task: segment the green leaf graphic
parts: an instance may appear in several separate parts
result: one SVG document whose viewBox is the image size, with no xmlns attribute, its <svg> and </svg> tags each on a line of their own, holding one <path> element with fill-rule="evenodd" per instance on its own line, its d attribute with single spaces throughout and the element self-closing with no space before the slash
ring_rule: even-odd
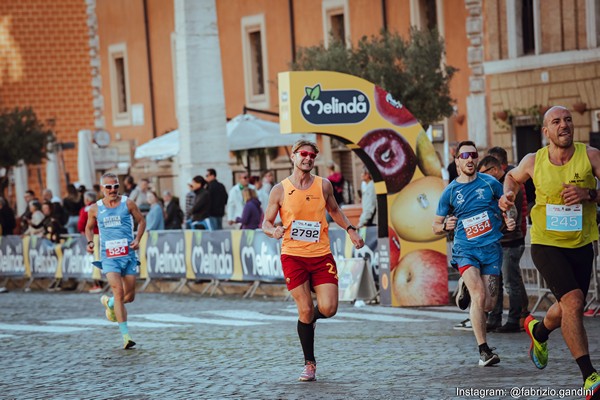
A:
<svg viewBox="0 0 600 400">
<path fill-rule="evenodd" d="M 253 231 L 250 231 L 246 232 L 246 244 L 247 246 L 251 246 L 253 242 L 254 238 L 255 231 L 251 230 Z"/>
<path fill-rule="evenodd" d="M 311 97 L 312 88 L 308 87 L 305 87 L 305 91 L 307 96 L 310 97 Z"/>
<path fill-rule="evenodd" d="M 311 100 L 316 100 L 319 98 L 321 90 L 320 84 L 318 84 L 313 88 L 312 88 L 310 96 Z"/>
</svg>

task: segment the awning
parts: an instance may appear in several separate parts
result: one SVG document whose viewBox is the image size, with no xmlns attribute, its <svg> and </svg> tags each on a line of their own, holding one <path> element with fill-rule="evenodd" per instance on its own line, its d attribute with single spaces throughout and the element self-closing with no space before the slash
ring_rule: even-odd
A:
<svg viewBox="0 0 600 400">
<path fill-rule="evenodd" d="M 302 139 L 316 141 L 316 134 L 280 134 L 279 123 L 261 119 L 251 114 L 241 114 L 226 123 L 227 131 L 228 150 L 234 151 L 285 146 L 290 147 L 298 140 Z M 153 160 L 161 160 L 170 158 L 178 155 L 180 146 L 179 135 L 178 129 L 170 132 L 151 140 L 146 143 L 141 145 L 136 148 L 134 158 L 136 159 L 149 158 Z"/>
<path fill-rule="evenodd" d="M 180 146 L 179 135 L 178 129 L 170 132 L 151 140 L 146 143 L 141 145 L 136 148 L 134 156 L 135 159 L 148 158 L 155 160 L 161 160 L 176 156 L 178 155 Z"/>
</svg>

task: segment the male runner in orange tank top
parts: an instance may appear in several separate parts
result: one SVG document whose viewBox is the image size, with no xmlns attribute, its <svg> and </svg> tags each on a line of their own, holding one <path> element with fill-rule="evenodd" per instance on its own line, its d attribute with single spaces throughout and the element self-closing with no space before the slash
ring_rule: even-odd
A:
<svg viewBox="0 0 600 400">
<path fill-rule="evenodd" d="M 282 267 L 287 286 L 296 303 L 299 316 L 297 328 L 305 359 L 304 369 L 299 379 L 301 381 L 316 381 L 316 363 L 314 355 L 314 327 L 317 319 L 331 317 L 336 314 L 338 303 L 338 279 L 336 265 L 330 250 L 326 210 L 335 222 L 347 231 L 354 246 L 358 249 L 364 246 L 364 241 L 340 209 L 334 197 L 332 184 L 328 180 L 311 174 L 319 150 L 316 144 L 310 141 L 300 140 L 293 145 L 291 159 L 294 166 L 293 174 L 272 188 L 264 219 L 263 230 L 268 236 L 278 239 L 283 238 L 281 255 Z M 279 212 L 283 225 L 275 227 L 274 222 Z M 317 307 L 313 303 L 311 289 L 315 291 L 317 300 Z"/>
</svg>

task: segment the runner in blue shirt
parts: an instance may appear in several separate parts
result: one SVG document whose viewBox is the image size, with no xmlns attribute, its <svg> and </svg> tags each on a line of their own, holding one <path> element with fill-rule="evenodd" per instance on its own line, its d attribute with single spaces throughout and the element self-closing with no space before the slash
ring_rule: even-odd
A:
<svg viewBox="0 0 600 400">
<path fill-rule="evenodd" d="M 101 301 L 106 309 L 106 316 L 110 321 L 118 322 L 123 339 L 125 349 L 132 348 L 136 343 L 132 340 L 127 328 L 127 313 L 125 303 L 134 302 L 136 277 L 139 271 L 139 263 L 135 253 L 139 246 L 139 242 L 145 231 L 146 221 L 134 201 L 118 194 L 119 185 L 117 176 L 106 172 L 101 179 L 101 189 L 104 197 L 91 206 L 89 210 L 85 234 L 88 241 L 87 252 L 91 254 L 94 252 L 93 227 L 98 224 L 100 243 L 100 261 L 93 263 L 103 270 L 111 287 L 114 297 L 102 296 Z M 139 225 L 135 238 L 133 232 L 134 220 Z"/>
<path fill-rule="evenodd" d="M 486 312 L 493 310 L 498 292 L 498 282 L 502 257 L 501 239 L 503 235 L 501 231 L 504 222 L 509 230 L 514 230 L 516 225 L 514 219 L 506 216 L 498 207 L 498 201 L 503 193 L 503 186 L 493 177 L 477 173 L 478 152 L 474 143 L 470 141 L 463 141 L 457 146 L 456 161 L 459 176 L 446 187 L 440 198 L 433 225 L 433 231 L 437 234 L 443 234 L 455 230 L 451 264 L 458 269 L 471 296 L 470 316 L 475 337 L 479 346 L 479 366 L 489 366 L 500 362 L 500 358 L 486 343 Z"/>
</svg>

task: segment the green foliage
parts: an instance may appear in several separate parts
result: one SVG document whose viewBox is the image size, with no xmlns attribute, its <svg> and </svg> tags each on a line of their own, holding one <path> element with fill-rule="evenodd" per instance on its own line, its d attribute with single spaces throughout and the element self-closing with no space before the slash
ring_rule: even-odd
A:
<svg viewBox="0 0 600 400">
<path fill-rule="evenodd" d="M 31 108 L 16 109 L 12 110 L 4 110 L 0 115 L 0 161 L 0 167 L 10 168 L 17 165 L 21 159 L 27 164 L 39 164 L 46 158 L 46 154 L 48 142 L 54 140 L 54 136 L 51 130 L 45 128 L 43 124 L 38 120 L 34 112 Z"/>
<path fill-rule="evenodd" d="M 436 30 L 419 30 L 411 28 L 408 41 L 396 33 L 382 32 L 379 36 L 363 37 L 356 46 L 348 49 L 342 41 L 334 41 L 327 49 L 322 45 L 299 49 L 297 61 L 291 65 L 293 70 L 324 70 L 345 73 L 363 78 L 380 86 L 402 102 L 425 127 L 453 114 L 453 100 L 450 96 L 449 83 L 457 69 L 441 63 L 445 52 L 445 43 Z"/>
</svg>

